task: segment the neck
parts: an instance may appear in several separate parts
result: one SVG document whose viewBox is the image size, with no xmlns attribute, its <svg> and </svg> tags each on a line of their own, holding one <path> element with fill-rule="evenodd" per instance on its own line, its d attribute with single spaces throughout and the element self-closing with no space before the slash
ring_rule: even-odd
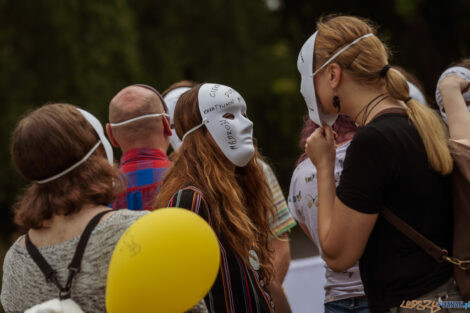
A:
<svg viewBox="0 0 470 313">
<path fill-rule="evenodd" d="M 142 141 L 128 142 L 122 143 L 121 142 L 120 147 L 123 153 L 124 154 L 133 149 L 140 148 L 152 149 L 156 149 L 160 150 L 164 153 L 166 154 L 169 144 L 169 140 L 161 141 L 163 140 L 146 140 Z"/>
<path fill-rule="evenodd" d="M 101 205 L 86 205 L 77 212 L 69 215 L 60 215 L 56 214 L 44 222 L 44 227 L 37 229 L 30 229 L 29 234 L 34 244 L 39 247 L 52 245 L 67 241 L 81 235 L 89 221 L 98 213 L 110 209 Z"/>
<path fill-rule="evenodd" d="M 362 126 L 368 123 L 378 113 L 383 110 L 388 108 L 401 106 L 398 101 L 389 96 L 384 89 L 362 87 L 357 85 L 352 87 L 350 92 L 342 96 L 345 100 L 342 106 L 342 113 L 353 119 L 358 125 Z"/>
</svg>

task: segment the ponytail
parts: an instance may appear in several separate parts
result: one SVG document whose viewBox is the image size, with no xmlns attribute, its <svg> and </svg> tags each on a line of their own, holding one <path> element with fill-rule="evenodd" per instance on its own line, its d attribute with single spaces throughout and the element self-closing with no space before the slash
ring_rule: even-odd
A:
<svg viewBox="0 0 470 313">
<path fill-rule="evenodd" d="M 391 97 L 405 102 L 407 115 L 417 129 L 420 136 L 424 144 L 428 160 L 432 168 L 436 171 L 444 175 L 449 174 L 453 168 L 453 162 L 447 142 L 448 134 L 444 124 L 436 112 L 430 108 L 409 97 L 409 88 L 405 78 L 400 72 L 392 67 L 386 73 L 384 77 L 387 91 Z"/>
</svg>

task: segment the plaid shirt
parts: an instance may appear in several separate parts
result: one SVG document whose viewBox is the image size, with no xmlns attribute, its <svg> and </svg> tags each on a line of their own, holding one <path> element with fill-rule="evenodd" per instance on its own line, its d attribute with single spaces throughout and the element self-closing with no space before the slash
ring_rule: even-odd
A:
<svg viewBox="0 0 470 313">
<path fill-rule="evenodd" d="M 137 148 L 127 152 L 122 156 L 120 164 L 121 171 L 125 174 L 127 181 L 127 187 L 126 192 L 117 195 L 113 205 L 113 209 L 127 208 L 131 210 L 152 210 L 152 205 L 158 192 L 165 173 L 171 164 L 167 157 L 161 150 L 153 149 Z"/>
</svg>

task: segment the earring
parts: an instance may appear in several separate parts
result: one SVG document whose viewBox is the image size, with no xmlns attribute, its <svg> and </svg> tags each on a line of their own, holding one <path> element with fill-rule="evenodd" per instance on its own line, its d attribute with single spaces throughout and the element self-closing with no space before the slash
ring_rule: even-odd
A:
<svg viewBox="0 0 470 313">
<path fill-rule="evenodd" d="M 335 95 L 334 97 L 333 95 L 333 106 L 338 109 L 337 110 L 338 114 L 340 111 L 340 102 L 339 97 Z"/>
</svg>

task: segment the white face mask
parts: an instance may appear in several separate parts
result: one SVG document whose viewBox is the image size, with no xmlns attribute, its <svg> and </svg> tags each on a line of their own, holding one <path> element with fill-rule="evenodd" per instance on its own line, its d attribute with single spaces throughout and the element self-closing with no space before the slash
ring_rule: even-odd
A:
<svg viewBox="0 0 470 313">
<path fill-rule="evenodd" d="M 331 62 L 339 55 L 353 45 L 362 39 L 374 35 L 371 33 L 367 34 L 358 38 L 344 47 L 327 60 L 323 65 L 314 72 L 313 71 L 314 50 L 316 37 L 318 32 L 315 32 L 304 44 L 302 47 L 298 57 L 297 66 L 298 70 L 301 75 L 301 86 L 300 90 L 305 100 L 308 109 L 309 117 L 312 121 L 318 125 L 322 125 L 322 122 L 326 122 L 330 127 L 335 122 L 338 115 L 336 114 L 331 114 L 327 115 L 322 112 L 317 103 L 316 94 L 314 83 L 314 76 Z"/>
<path fill-rule="evenodd" d="M 181 145 L 182 142 L 174 130 L 174 115 L 176 104 L 181 95 L 185 92 L 191 89 L 192 88 L 184 87 L 180 87 L 182 88 L 177 88 L 169 92 L 164 98 L 164 100 L 168 107 L 171 124 L 172 132 L 172 134 L 170 138 L 170 143 L 174 151 L 177 151 Z"/>
<path fill-rule="evenodd" d="M 82 159 L 63 171 L 51 177 L 36 182 L 40 184 L 46 183 L 59 178 L 63 176 L 71 171 L 76 168 L 87 160 L 99 146 L 101 143 L 105 150 L 109 164 L 113 165 L 113 152 L 112 147 L 106 137 L 102 126 L 98 119 L 90 113 L 82 109 L 78 108 L 76 109 L 81 113 L 94 129 L 98 135 L 100 139 L 95 145 Z"/>
<path fill-rule="evenodd" d="M 424 96 L 420 90 L 412 83 L 408 81 L 407 82 L 407 83 L 409 87 L 409 96 L 413 99 L 425 105 L 427 104 Z"/>
<path fill-rule="evenodd" d="M 227 86 L 216 84 L 205 84 L 200 87 L 198 96 L 199 109 L 203 122 L 187 132 L 183 137 L 183 141 L 191 133 L 205 124 L 209 132 L 225 156 L 235 165 L 241 167 L 245 166 L 253 158 L 255 151 L 253 143 L 253 124 L 248 118 L 242 115 L 246 113 L 246 104 L 244 100 L 238 92 Z M 223 117 L 227 113 L 232 115 L 229 117 Z"/>
<path fill-rule="evenodd" d="M 437 87 L 445 77 L 450 74 L 454 74 L 459 76 L 468 82 L 470 82 L 470 70 L 464 67 L 459 66 L 455 66 L 448 69 L 443 72 L 438 81 Z M 443 104 L 441 95 L 438 88 L 436 88 L 436 96 L 435 94 L 437 104 L 438 104 L 441 114 L 444 118 L 445 120 L 447 119 Z M 462 94 L 466 103 L 470 102 L 470 90 L 469 90 Z M 468 105 L 469 111 L 470 109 L 470 105 Z"/>
</svg>

